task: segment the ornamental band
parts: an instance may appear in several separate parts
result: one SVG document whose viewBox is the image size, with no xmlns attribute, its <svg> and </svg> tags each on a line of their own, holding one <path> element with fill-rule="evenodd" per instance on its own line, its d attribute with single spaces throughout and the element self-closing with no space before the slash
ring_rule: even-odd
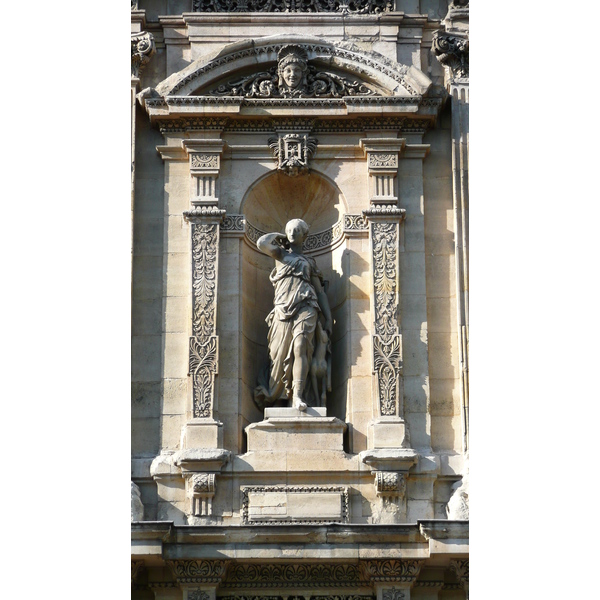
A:
<svg viewBox="0 0 600 600">
<path fill-rule="evenodd" d="M 306 385 L 315 346 L 315 332 L 319 323 L 321 327 L 330 337 L 332 329 L 332 319 L 328 300 L 323 285 L 323 277 L 314 260 L 302 254 L 302 245 L 308 234 L 309 226 L 302 219 L 293 219 L 286 224 L 285 233 L 269 233 L 258 239 L 257 246 L 260 251 L 276 260 L 276 265 L 269 277 L 274 287 L 274 307 L 265 320 L 269 326 L 268 339 L 270 363 L 259 376 L 254 395 L 255 402 L 261 409 L 280 400 L 291 399 L 291 407 L 304 411 L 310 402 L 311 387 Z"/>
</svg>

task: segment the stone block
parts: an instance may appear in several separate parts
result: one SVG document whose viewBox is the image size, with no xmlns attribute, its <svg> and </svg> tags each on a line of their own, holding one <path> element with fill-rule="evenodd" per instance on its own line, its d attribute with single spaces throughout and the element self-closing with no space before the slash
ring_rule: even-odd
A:
<svg viewBox="0 0 600 600">
<path fill-rule="evenodd" d="M 342 492 L 298 491 L 283 490 L 277 491 L 248 492 L 248 512 L 247 516 L 249 521 L 286 521 L 343 520 L 344 516 L 343 509 L 343 497 Z"/>
<path fill-rule="evenodd" d="M 410 477 L 407 481 L 407 486 L 406 495 L 409 500 L 426 500 L 430 501 L 433 497 L 433 490 L 435 479 L 434 477 Z"/>
<path fill-rule="evenodd" d="M 410 376 L 403 379 L 404 385 L 404 409 L 405 413 L 412 413 L 419 412 L 423 413 L 427 412 L 429 403 L 430 389 L 427 376 Z"/>
<path fill-rule="evenodd" d="M 431 446 L 434 451 L 446 451 L 451 450 L 460 451 L 462 444 L 462 425 L 460 415 L 450 417 L 442 416 L 431 416 Z"/>
<path fill-rule="evenodd" d="M 166 478 L 161 478 L 157 479 L 157 491 L 158 501 L 180 502 L 184 503 L 186 498 L 185 493 L 185 482 L 183 477 L 170 477 Z"/>
<path fill-rule="evenodd" d="M 411 215 L 406 218 L 403 223 L 404 235 L 404 245 L 405 251 L 418 252 L 423 252 L 425 249 L 425 227 L 424 218 L 419 215 Z"/>
<path fill-rule="evenodd" d="M 431 333 L 446 332 L 457 332 L 456 297 L 431 297 L 427 299 L 427 314 L 428 330 Z"/>
<path fill-rule="evenodd" d="M 186 508 L 186 502 L 159 501 L 157 505 L 157 520 L 162 521 L 173 521 L 175 525 L 187 525 L 187 520 L 185 512 Z"/>
<path fill-rule="evenodd" d="M 265 420 L 272 418 L 289 418 L 296 417 L 300 418 L 311 417 L 327 417 L 327 407 L 316 407 L 308 406 L 305 411 L 301 411 L 295 408 L 289 407 L 266 407 L 264 410 L 264 416 Z"/>
<path fill-rule="evenodd" d="M 167 217 L 167 236 L 166 245 L 164 250 L 168 253 L 182 253 L 191 254 L 191 227 L 183 218 L 182 214 L 177 215 L 171 215 Z"/>
<path fill-rule="evenodd" d="M 405 441 L 406 431 L 405 423 L 402 419 L 394 417 L 388 418 L 382 417 L 372 421 L 371 425 L 372 431 L 371 435 L 373 441 L 372 446 L 374 449 L 393 448 L 402 448 Z"/>
<path fill-rule="evenodd" d="M 191 295 L 192 287 L 192 275 L 191 256 L 186 253 L 169 253 L 165 255 L 165 268 L 166 272 L 165 283 L 165 296 L 183 296 L 187 297 Z"/>
<path fill-rule="evenodd" d="M 404 415 L 410 434 L 410 447 L 424 451 L 430 451 L 431 447 L 431 427 L 429 415 L 426 413 L 407 413 Z"/>
<path fill-rule="evenodd" d="M 428 340 L 427 331 L 424 327 L 421 331 L 410 330 L 402 332 L 402 343 L 403 373 L 405 377 L 418 376 L 427 376 L 429 371 Z"/>
<path fill-rule="evenodd" d="M 425 275 L 425 257 L 423 253 L 419 252 L 412 252 L 408 251 L 399 254 L 400 274 L 400 290 L 401 294 L 412 294 L 424 296 L 427 293 Z"/>
<path fill-rule="evenodd" d="M 325 450 L 343 450 L 343 435 L 346 425 L 335 417 L 311 417 L 297 418 L 270 418 L 269 420 L 251 424 L 246 429 L 248 437 L 248 451 L 269 450 L 286 451 L 291 448 L 295 452 L 317 448 Z"/>
<path fill-rule="evenodd" d="M 188 422 L 183 425 L 183 448 L 188 449 L 200 448 L 214 449 L 223 447 L 223 423 L 215 421 L 203 421 L 198 419 Z"/>
<path fill-rule="evenodd" d="M 186 296 L 169 296 L 163 299 L 164 305 L 164 331 L 168 333 L 183 333 L 190 337 L 191 333 L 191 323 L 192 319 L 191 304 L 191 295 Z"/>
<path fill-rule="evenodd" d="M 427 290 L 428 297 L 448 297 L 455 296 L 456 292 L 455 275 L 456 274 L 454 257 L 449 255 L 436 255 L 432 256 L 428 256 L 426 262 Z"/>
<path fill-rule="evenodd" d="M 131 415 L 132 418 L 140 418 L 157 417 L 160 415 L 161 403 L 161 383 L 157 381 L 153 382 L 132 382 L 131 387 L 131 400 L 132 404 Z"/>
<path fill-rule="evenodd" d="M 160 420 L 157 416 L 156 418 L 131 418 L 131 450 L 133 456 L 152 456 L 158 454 L 160 446 Z"/>
<path fill-rule="evenodd" d="M 459 374 L 458 338 L 456 333 L 434 332 L 429 332 L 429 372 L 431 378 L 447 379 L 458 378 Z"/>
<path fill-rule="evenodd" d="M 159 334 L 158 336 L 132 336 L 132 381 L 137 382 L 146 382 L 157 381 L 161 379 L 161 366 L 162 338 Z"/>
<path fill-rule="evenodd" d="M 163 217 L 144 217 L 142 216 L 135 219 L 134 223 L 133 244 L 133 251 L 135 255 L 156 256 L 162 256 L 163 252 L 163 241 L 164 237 L 163 230 Z"/>
<path fill-rule="evenodd" d="M 165 378 L 182 379 L 187 377 L 189 366 L 189 336 L 184 333 L 166 333 L 164 336 L 164 360 L 163 375 Z"/>
<path fill-rule="evenodd" d="M 134 255 L 132 259 L 132 290 L 133 306 L 137 301 L 146 300 L 154 300 L 162 297 L 163 283 L 163 256 L 136 256 Z"/>
<path fill-rule="evenodd" d="M 459 388 L 460 382 L 458 379 L 444 379 L 432 378 L 429 383 L 431 396 L 430 405 L 430 411 L 432 416 L 441 416 L 448 417 L 455 416 L 460 414 L 460 392 Z"/>
<path fill-rule="evenodd" d="M 434 511 L 433 502 L 429 500 L 408 500 L 407 505 L 407 523 L 415 523 L 419 520 L 434 519 Z"/>
<path fill-rule="evenodd" d="M 180 448 L 181 438 L 181 431 L 185 421 L 184 415 L 165 415 L 161 417 L 161 449 L 166 450 L 176 450 Z"/>
<path fill-rule="evenodd" d="M 188 406 L 188 390 L 189 378 L 167 378 L 163 380 L 163 404 L 162 409 L 164 414 L 184 414 Z"/>
<path fill-rule="evenodd" d="M 238 333 L 240 329 L 240 297 L 236 294 L 220 294 L 218 300 L 218 313 L 217 322 L 220 333 L 225 331 Z"/>
<path fill-rule="evenodd" d="M 164 204 L 163 185 L 163 181 L 162 177 L 138 177 L 136 172 L 135 191 L 135 219 L 146 217 L 150 218 L 163 217 L 165 209 Z"/>
<path fill-rule="evenodd" d="M 160 297 L 148 300 L 136 300 L 132 309 L 132 318 L 131 329 L 132 335 L 160 335 L 162 328 L 162 301 Z"/>
</svg>

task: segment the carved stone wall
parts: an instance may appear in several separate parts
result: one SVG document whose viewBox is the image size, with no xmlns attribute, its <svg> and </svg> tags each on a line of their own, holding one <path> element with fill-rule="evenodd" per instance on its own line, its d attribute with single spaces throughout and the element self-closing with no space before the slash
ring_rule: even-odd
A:
<svg viewBox="0 0 600 600">
<path fill-rule="evenodd" d="M 467 395 L 459 396 L 455 349 L 467 307 L 456 308 L 458 274 L 443 265 L 465 263 L 466 247 L 453 246 L 455 235 L 464 240 L 461 220 L 447 219 L 453 199 L 452 173 L 466 175 L 465 164 L 452 160 L 452 144 L 462 142 L 444 125 L 443 105 L 468 74 L 468 48 L 457 14 L 445 21 L 438 5 L 420 14 L 422 2 L 253 0 L 174 2 L 147 21 L 142 0 L 131 10 L 137 26 L 132 44 L 134 138 L 133 369 L 135 408 L 133 446 L 132 480 L 138 485 L 146 521 L 135 523 L 133 596 L 189 600 L 225 598 L 415 600 L 444 590 L 467 594 L 464 564 L 453 571 L 450 562 L 466 560 L 465 533 L 436 529 L 463 469 L 461 427 L 467 428 Z M 257 376 L 267 363 L 267 317 L 273 307 L 272 258 L 259 253 L 255 243 L 264 233 L 280 231 L 291 218 L 301 218 L 311 225 L 302 250 L 320 268 L 334 323 L 330 344 L 331 384 L 324 407 L 311 407 L 304 415 L 286 413 L 284 397 L 267 414 L 252 399 Z M 349 548 L 369 549 L 359 559 Z"/>
</svg>

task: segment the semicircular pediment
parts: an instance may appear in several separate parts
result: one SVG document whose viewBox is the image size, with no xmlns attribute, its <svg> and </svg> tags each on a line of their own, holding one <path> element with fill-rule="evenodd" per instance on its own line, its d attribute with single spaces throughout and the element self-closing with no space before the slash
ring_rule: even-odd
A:
<svg viewBox="0 0 600 600">
<path fill-rule="evenodd" d="M 181 71 L 171 76 L 156 87 L 156 92 L 163 97 L 225 97 L 238 96 L 250 98 L 334 98 L 360 96 L 397 97 L 415 98 L 425 94 L 433 82 L 423 73 L 414 67 L 400 64 L 374 52 L 366 52 L 349 42 L 330 42 L 314 36 L 303 36 L 286 34 L 238 42 L 226 46 L 219 51 L 200 58 Z M 302 71 L 299 81 L 282 76 L 282 62 L 291 72 L 294 65 Z"/>
</svg>

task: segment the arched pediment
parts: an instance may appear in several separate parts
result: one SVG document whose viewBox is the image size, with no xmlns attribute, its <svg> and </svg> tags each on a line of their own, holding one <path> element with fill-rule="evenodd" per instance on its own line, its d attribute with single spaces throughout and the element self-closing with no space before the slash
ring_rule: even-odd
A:
<svg viewBox="0 0 600 600">
<path fill-rule="evenodd" d="M 416 112 L 432 83 L 425 74 L 413 66 L 403 65 L 375 52 L 366 52 L 350 42 L 332 42 L 313 36 L 285 34 L 237 42 L 226 46 L 220 50 L 199 58 L 184 69 L 161 82 L 152 92 L 153 100 L 147 94 L 141 96 L 151 114 L 156 108 L 162 115 L 180 112 L 195 112 L 195 107 L 204 106 L 203 113 L 242 112 L 243 106 L 270 106 L 336 106 L 350 109 L 357 105 L 381 105 L 404 107 L 400 112 Z M 285 67 L 293 63 L 300 68 L 300 80 L 284 78 Z"/>
</svg>

